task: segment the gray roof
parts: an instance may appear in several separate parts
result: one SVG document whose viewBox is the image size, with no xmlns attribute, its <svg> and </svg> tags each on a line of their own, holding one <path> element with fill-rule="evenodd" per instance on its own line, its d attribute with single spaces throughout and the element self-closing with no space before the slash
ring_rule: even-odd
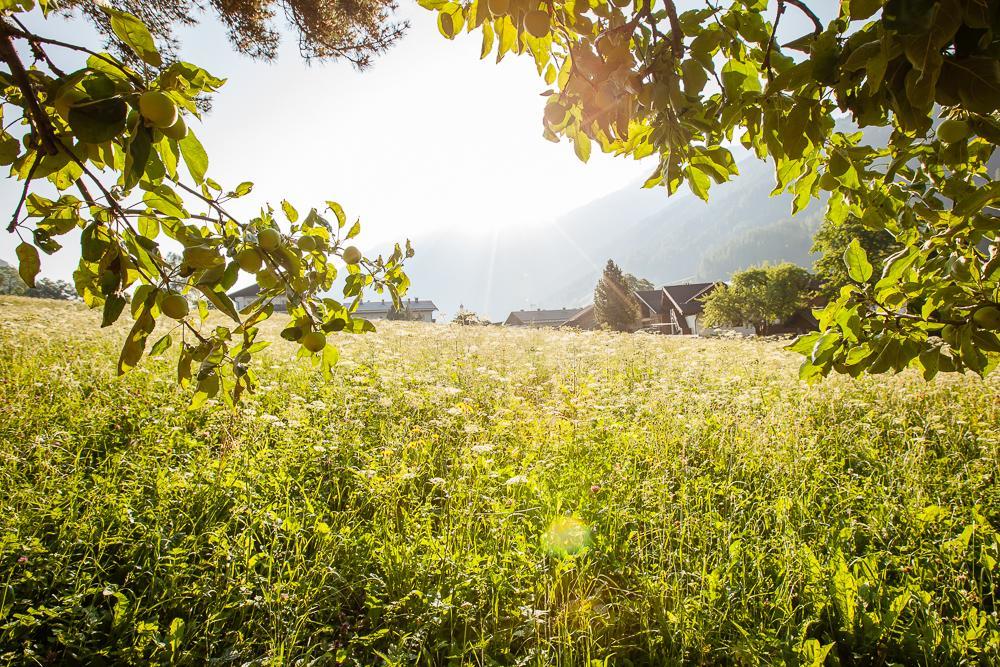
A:
<svg viewBox="0 0 1000 667">
<path fill-rule="evenodd" d="M 260 291 L 260 286 L 256 283 L 252 283 L 253 284 L 230 293 L 227 295 L 231 298 L 242 297 L 255 297 Z"/>
<path fill-rule="evenodd" d="M 581 308 L 540 310 L 542 309 L 531 310 L 512 311 L 506 320 L 509 322 L 514 318 L 525 324 L 557 323 L 561 323 L 573 317 L 581 311 Z"/>
<path fill-rule="evenodd" d="M 356 314 L 387 314 L 393 310 L 393 304 L 391 299 L 386 300 L 374 301 L 363 301 L 357 306 Z M 430 300 L 408 299 L 402 299 L 402 305 L 404 310 L 408 310 L 412 312 L 425 312 L 438 310 L 437 306 Z"/>
</svg>

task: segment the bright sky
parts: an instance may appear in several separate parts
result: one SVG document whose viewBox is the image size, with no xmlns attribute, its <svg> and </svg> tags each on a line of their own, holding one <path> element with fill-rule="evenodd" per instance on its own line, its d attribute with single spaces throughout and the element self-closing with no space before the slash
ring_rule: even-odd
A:
<svg viewBox="0 0 1000 667">
<path fill-rule="evenodd" d="M 427 231 L 444 228 L 489 230 L 499 225 L 540 224 L 647 176 L 655 164 L 610 158 L 596 151 L 588 164 L 579 163 L 568 143 L 552 144 L 541 137 L 544 82 L 537 75 L 531 58 L 509 56 L 497 66 L 494 57 L 479 61 L 480 36 L 477 32 L 448 42 L 438 34 L 433 14 L 405 0 L 399 15 L 411 21 L 411 29 L 389 53 L 377 59 L 369 70 L 359 73 L 346 63 L 307 64 L 299 57 L 292 34 L 286 34 L 280 59 L 268 65 L 235 54 L 220 27 L 211 18 L 182 34 L 182 57 L 228 80 L 203 124 L 191 124 L 211 156 L 209 175 L 228 188 L 248 179 L 257 187 L 245 201 L 246 213 L 269 201 L 275 206 L 286 197 L 301 211 L 330 199 L 341 202 L 350 217 L 361 217 L 364 227 L 362 246 L 408 237 L 417 239 Z M 30 25 L 42 35 L 80 42 L 83 21 L 38 20 Z M 43 260 L 42 275 L 69 280 L 77 259 L 68 236 L 65 250 Z M 5 211 L 14 206 L 21 184 L 3 176 L 0 191 Z M 13 264 L 16 238 L 0 233 L 0 258 Z M 72 54 L 61 62 L 77 63 Z"/>
</svg>

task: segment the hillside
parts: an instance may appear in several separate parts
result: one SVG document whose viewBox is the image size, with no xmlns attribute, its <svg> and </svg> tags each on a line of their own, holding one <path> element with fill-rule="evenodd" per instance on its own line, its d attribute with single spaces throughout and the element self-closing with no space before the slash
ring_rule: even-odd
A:
<svg viewBox="0 0 1000 667">
<path fill-rule="evenodd" d="M 628 271 L 659 283 L 699 279 L 726 279 L 734 271 L 762 261 L 791 261 L 810 266 L 811 236 L 821 219 L 824 203 L 816 201 L 792 219 L 790 196 L 769 197 L 774 181 L 772 165 L 750 158 L 740 163 L 741 174 L 735 181 L 713 188 L 708 204 L 683 191 L 668 199 L 663 189 L 643 190 L 638 183 L 587 204 L 544 226 L 516 226 L 490 234 L 472 230 L 464 234 L 438 233 L 412 239 L 417 252 L 409 266 L 414 296 L 433 298 L 446 315 L 455 312 L 460 304 L 500 320 L 512 309 L 569 306 L 587 303 L 602 267 L 612 257 Z"/>
</svg>

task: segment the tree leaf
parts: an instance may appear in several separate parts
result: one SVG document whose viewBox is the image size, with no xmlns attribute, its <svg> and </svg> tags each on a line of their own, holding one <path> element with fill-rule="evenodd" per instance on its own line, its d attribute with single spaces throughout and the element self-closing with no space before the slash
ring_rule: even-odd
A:
<svg viewBox="0 0 1000 667">
<path fill-rule="evenodd" d="M 186 136 L 178 142 L 181 154 L 185 164 L 194 181 L 198 184 L 205 182 L 205 177 L 208 167 L 208 156 L 204 148 L 193 132 L 189 130 Z"/>
<path fill-rule="evenodd" d="M 591 153 L 591 138 L 581 130 L 576 133 L 573 138 L 574 144 L 574 151 L 576 155 L 582 162 L 586 162 L 589 160 Z"/>
<path fill-rule="evenodd" d="M 100 144 L 111 140 L 121 135 L 125 131 L 128 106 L 121 98 L 115 97 L 76 105 L 70 108 L 68 115 L 68 123 L 78 139 L 83 142 L 93 144 Z"/>
<path fill-rule="evenodd" d="M 172 343 L 172 336 L 168 333 L 159 339 L 152 347 L 150 351 L 150 356 L 159 356 L 169 348 Z"/>
<path fill-rule="evenodd" d="M 40 260 L 38 252 L 36 248 L 30 244 L 23 242 L 16 247 L 16 255 L 19 261 L 19 265 L 18 272 L 21 278 L 30 288 L 36 287 L 35 280 L 40 268 Z"/>
<path fill-rule="evenodd" d="M 149 31 L 143 22 L 134 15 L 105 6 L 99 5 L 104 12 L 109 16 L 111 27 L 115 35 L 146 63 L 157 68 L 162 65 L 162 60 Z"/>
<path fill-rule="evenodd" d="M 211 286 L 198 284 L 197 288 L 221 311 L 238 323 L 241 323 L 238 313 L 231 299 L 223 292 L 214 290 Z"/>
<path fill-rule="evenodd" d="M 101 326 L 102 328 L 109 326 L 118 320 L 127 302 L 127 300 L 120 294 L 116 293 L 106 297 Z"/>
<path fill-rule="evenodd" d="M 873 273 L 873 268 L 867 257 L 867 254 L 860 244 L 858 239 L 852 240 L 844 254 L 844 261 L 847 267 L 850 278 L 859 283 L 867 282 L 871 277 Z"/>
</svg>

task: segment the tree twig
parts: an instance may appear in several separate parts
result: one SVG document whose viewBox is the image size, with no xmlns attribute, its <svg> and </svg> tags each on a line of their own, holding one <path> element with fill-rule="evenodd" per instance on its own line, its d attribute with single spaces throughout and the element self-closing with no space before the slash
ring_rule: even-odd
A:
<svg viewBox="0 0 1000 667">
<path fill-rule="evenodd" d="M 57 142 L 55 138 L 54 131 L 32 88 L 30 80 L 13 44 L 11 36 L 17 32 L 6 20 L 0 19 L 0 57 L 7 63 L 11 70 L 11 76 L 25 98 L 32 123 L 38 135 L 41 146 L 47 155 L 55 155 L 58 151 Z"/>
<path fill-rule="evenodd" d="M 766 73 L 769 84 L 773 79 L 773 72 L 771 64 L 771 56 L 779 23 L 782 16 L 785 10 L 785 0 L 778 0 L 776 13 L 774 22 L 765 51 L 762 63 L 762 67 Z"/>
<path fill-rule="evenodd" d="M 793 6 L 794 6 L 804 13 L 814 24 L 814 34 L 818 35 L 823 32 L 823 27 L 822 23 L 816 14 L 801 0 L 783 0 Z"/>
<path fill-rule="evenodd" d="M 7 228 L 8 233 L 14 232 L 18 225 L 18 220 L 21 209 L 26 199 L 30 185 L 31 180 L 41 160 L 41 155 L 36 153 L 35 157 L 25 180 L 23 188 L 11 220 Z"/>
<path fill-rule="evenodd" d="M 673 0 L 665 0 L 665 6 L 671 29 L 672 52 L 676 60 L 680 60 L 683 56 L 684 48 L 683 42 L 684 36 Z"/>
</svg>

